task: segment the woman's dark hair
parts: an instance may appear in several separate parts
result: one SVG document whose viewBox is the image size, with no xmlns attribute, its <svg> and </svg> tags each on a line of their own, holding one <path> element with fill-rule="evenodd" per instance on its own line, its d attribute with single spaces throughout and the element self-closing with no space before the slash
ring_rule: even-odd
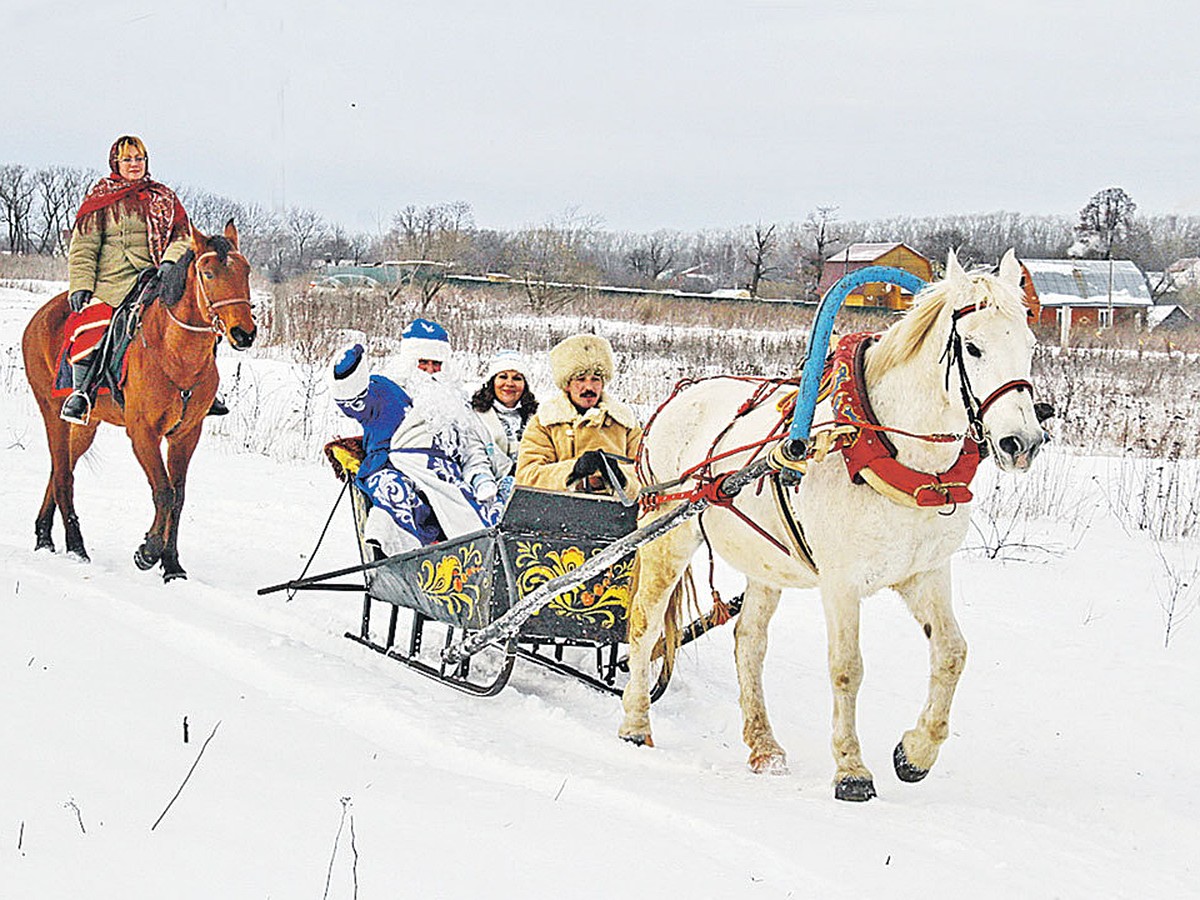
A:
<svg viewBox="0 0 1200 900">
<path fill-rule="evenodd" d="M 497 399 L 494 388 L 495 375 L 484 383 L 480 389 L 475 392 L 471 399 L 471 407 L 478 412 L 485 412 L 492 408 L 493 404 Z M 538 409 L 538 403 L 527 379 L 525 389 L 517 405 L 523 423 L 527 422 Z"/>
</svg>

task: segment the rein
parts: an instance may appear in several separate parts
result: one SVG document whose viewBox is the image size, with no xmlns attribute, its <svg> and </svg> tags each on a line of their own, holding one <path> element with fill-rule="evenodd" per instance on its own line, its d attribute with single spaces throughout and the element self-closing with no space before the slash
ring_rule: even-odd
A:
<svg viewBox="0 0 1200 900">
<path fill-rule="evenodd" d="M 997 400 L 1016 389 L 1034 393 L 1030 381 L 1018 378 L 1004 383 L 979 402 L 970 383 L 963 358 L 962 340 L 957 327 L 957 320 L 984 307 L 976 303 L 953 311 L 945 352 L 947 391 L 952 367 L 958 370 L 962 402 L 969 421 L 966 434 L 939 433 L 921 434 L 883 425 L 875 417 L 866 395 L 863 368 L 864 352 L 874 336 L 865 334 L 852 336 L 830 356 L 819 397 L 835 395 L 833 419 L 813 427 L 827 439 L 813 442 L 805 459 L 823 456 L 833 448 L 843 453 L 852 480 L 868 483 L 880 493 L 900 504 L 919 507 L 952 506 L 971 500 L 969 486 L 979 461 L 987 454 L 986 431 L 982 417 Z M 795 400 L 795 392 L 778 404 L 782 417 L 764 438 L 715 454 L 715 448 L 740 417 L 755 409 L 778 388 L 796 381 L 745 376 L 716 376 L 758 385 L 714 439 L 705 458 L 669 482 L 651 483 L 647 453 L 639 453 L 638 474 L 647 485 L 639 499 L 645 512 L 675 501 L 692 501 L 722 477 L 712 475 L 713 464 L 752 450 L 751 463 L 766 446 L 779 441 Z M 940 473 L 917 472 L 899 463 L 888 433 L 934 443 L 964 442 L 959 458 L 948 471 Z M 790 551 L 730 503 L 712 501 L 738 515 L 769 542 L 790 555 Z M 645 427 L 647 435 L 658 414 L 685 388 L 705 379 L 683 379 L 653 414 Z M 666 491 L 690 480 L 699 482 L 693 490 Z"/>
</svg>

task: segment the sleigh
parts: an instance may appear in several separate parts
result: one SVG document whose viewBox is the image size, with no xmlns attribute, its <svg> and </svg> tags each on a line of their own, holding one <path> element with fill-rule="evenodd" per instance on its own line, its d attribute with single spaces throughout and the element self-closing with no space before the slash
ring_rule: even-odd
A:
<svg viewBox="0 0 1200 900">
<path fill-rule="evenodd" d="M 363 492 L 348 482 L 350 501 L 362 564 L 261 589 L 259 595 L 285 590 L 361 592 L 363 596 L 358 628 L 344 636 L 425 676 L 462 691 L 481 696 L 494 696 L 506 686 L 518 659 L 555 671 L 605 692 L 620 693 L 625 680 L 627 619 L 634 562 L 632 552 L 598 569 L 587 563 L 636 530 L 638 508 L 604 496 L 516 487 L 497 525 L 425 547 L 376 560 L 363 535 L 371 502 Z M 518 629 L 490 640 L 479 637 L 500 626 L 523 599 L 565 584 L 565 588 L 521 622 Z M 696 618 L 682 631 L 685 643 L 737 614 L 741 600 L 734 600 Z M 658 674 L 652 693 L 656 700 L 665 690 L 671 674 L 661 650 L 655 655 Z M 455 662 L 447 661 L 447 650 L 471 639 L 477 645 Z M 360 575 L 361 581 L 338 580 Z"/>
<path fill-rule="evenodd" d="M 700 480 L 692 489 L 668 494 L 671 485 L 650 485 L 642 498 L 674 508 L 637 528 L 637 506 L 594 495 L 516 488 L 498 525 L 434 545 L 374 561 L 363 537 L 369 501 L 345 472 L 363 564 L 260 589 L 258 594 L 314 590 L 363 592 L 360 626 L 346 637 L 437 681 L 468 693 L 489 696 L 502 691 L 518 658 L 567 675 L 606 692 L 620 693 L 628 674 L 626 637 L 634 552 L 711 506 L 729 506 L 742 489 L 770 477 L 777 491 L 800 482 L 810 442 L 810 429 L 836 313 L 851 290 L 870 282 L 893 283 L 916 294 L 925 283 L 906 271 L 870 266 L 842 278 L 823 300 L 812 327 L 802 374 L 782 432 L 758 443 L 775 449 L 736 471 Z M 740 612 L 742 597 L 723 604 L 714 593 L 714 607 L 680 630 L 680 644 L 691 641 Z M 661 640 L 652 653 L 651 701 L 664 693 L 671 674 Z M 360 573 L 363 582 L 338 582 L 333 579 Z"/>
</svg>

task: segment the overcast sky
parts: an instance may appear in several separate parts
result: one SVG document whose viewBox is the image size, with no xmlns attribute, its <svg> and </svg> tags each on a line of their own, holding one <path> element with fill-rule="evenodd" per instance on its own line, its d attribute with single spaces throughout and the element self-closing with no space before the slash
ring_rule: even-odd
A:
<svg viewBox="0 0 1200 900">
<path fill-rule="evenodd" d="M 1004 210 L 1073 216 L 1095 191 L 1118 184 L 1148 213 L 1200 213 L 1200 53 L 1200 4 L 1160 0 L 1071 2 L 1016 0 L 1000 2 L 746 0 L 742 2 L 459 2 L 333 2 L 329 0 L 1 0 L 0 163 L 104 167 L 112 138 L 129 131 L 147 140 L 153 176 L 175 187 L 192 185 L 247 202 L 312 208 L 354 230 L 374 231 L 404 205 L 466 200 L 481 227 L 517 227 L 545 222 L 573 208 L 619 230 L 687 229 L 802 220 L 817 205 L 837 205 L 842 220 Z"/>
</svg>

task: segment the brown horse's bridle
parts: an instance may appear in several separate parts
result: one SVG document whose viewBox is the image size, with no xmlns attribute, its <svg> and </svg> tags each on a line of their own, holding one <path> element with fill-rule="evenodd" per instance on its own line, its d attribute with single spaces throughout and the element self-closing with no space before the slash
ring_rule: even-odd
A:
<svg viewBox="0 0 1200 900">
<path fill-rule="evenodd" d="M 210 321 L 208 325 L 198 326 L 184 322 L 174 315 L 169 306 L 163 306 L 170 320 L 182 329 L 195 333 L 211 333 L 224 335 L 227 328 L 217 312 L 220 308 L 243 303 L 252 309 L 253 305 L 248 297 L 227 298 L 213 303 L 204 284 L 203 274 L 199 271 L 199 262 L 210 256 L 216 255 L 216 251 L 208 251 L 195 259 L 193 263 L 198 296 L 203 299 L 203 304 L 199 304 L 201 315 L 205 315 L 205 306 Z M 238 257 L 249 266 L 244 256 L 236 251 L 230 251 L 229 255 Z"/>
</svg>

